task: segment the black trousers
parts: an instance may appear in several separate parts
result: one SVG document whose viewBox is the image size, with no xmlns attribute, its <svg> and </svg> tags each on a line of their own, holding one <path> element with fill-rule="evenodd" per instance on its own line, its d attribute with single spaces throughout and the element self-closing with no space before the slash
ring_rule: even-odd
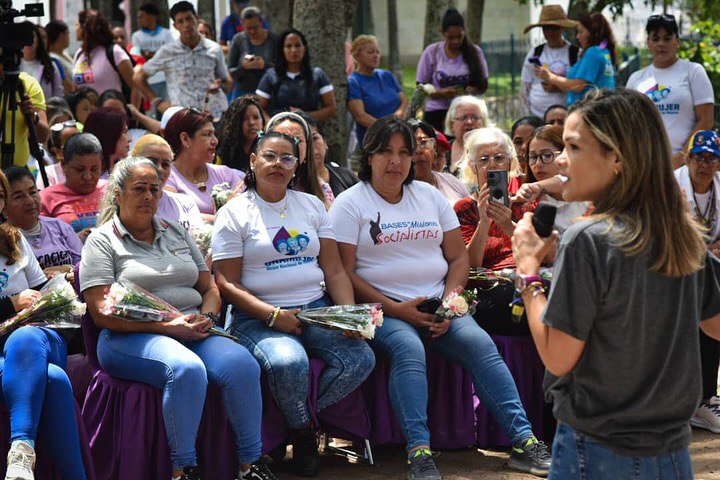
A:
<svg viewBox="0 0 720 480">
<path fill-rule="evenodd" d="M 704 332 L 700 331 L 701 372 L 702 376 L 703 394 L 703 399 L 708 399 L 718 394 L 718 370 L 720 367 L 720 342 L 704 334 Z"/>
<path fill-rule="evenodd" d="M 445 128 L 444 123 L 447 110 L 437 110 L 433 111 L 425 111 L 424 113 L 423 120 L 431 125 L 440 132 L 444 132 Z"/>
</svg>

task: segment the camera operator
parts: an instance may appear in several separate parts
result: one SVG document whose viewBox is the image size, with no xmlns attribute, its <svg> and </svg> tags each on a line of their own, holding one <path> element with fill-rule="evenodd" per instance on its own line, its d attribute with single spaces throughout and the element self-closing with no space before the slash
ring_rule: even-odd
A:
<svg viewBox="0 0 720 480">
<path fill-rule="evenodd" d="M 45 110 L 45 98 L 41 86 L 33 77 L 24 72 L 19 72 L 18 79 L 22 83 L 24 94 L 16 96 L 18 103 L 18 109 L 15 116 L 15 134 L 13 140 L 15 146 L 14 159 L 14 165 L 25 166 L 28 162 L 30 155 L 29 139 L 28 134 L 29 128 L 28 117 L 35 128 L 38 144 L 46 141 L 50 133 Z M 5 121 L 3 132 L 10 132 L 12 128 L 12 118 L 8 110 Z M 5 79 L 4 66 L 0 62 L 0 85 Z M 8 108 L 7 102 L 3 107 Z"/>
</svg>

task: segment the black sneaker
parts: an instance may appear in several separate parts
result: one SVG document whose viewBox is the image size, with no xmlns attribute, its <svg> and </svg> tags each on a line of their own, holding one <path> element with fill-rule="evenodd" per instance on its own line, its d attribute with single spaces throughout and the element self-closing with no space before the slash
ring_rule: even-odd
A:
<svg viewBox="0 0 720 480">
<path fill-rule="evenodd" d="M 257 462 L 252 464 L 248 471 L 240 474 L 238 480 L 278 480 L 278 477 L 272 472 L 267 464 L 263 462 Z"/>
<path fill-rule="evenodd" d="M 441 476 L 433 460 L 431 451 L 427 449 L 417 449 L 414 453 L 408 460 L 408 467 L 407 480 L 441 480 Z"/>
<path fill-rule="evenodd" d="M 551 456 L 545 444 L 534 437 L 532 437 L 512 447 L 508 464 L 509 468 L 518 471 L 538 476 L 544 477 L 548 476 L 551 463 Z"/>
<path fill-rule="evenodd" d="M 204 478 L 201 469 L 196 466 L 191 467 L 186 467 L 183 469 L 183 473 L 179 478 L 179 480 L 203 480 Z"/>
<path fill-rule="evenodd" d="M 290 437 L 293 451 L 292 468 L 293 473 L 297 476 L 304 477 L 314 477 L 318 475 L 319 471 L 319 463 L 318 440 L 314 431 L 309 427 L 305 429 L 291 431 Z"/>
</svg>

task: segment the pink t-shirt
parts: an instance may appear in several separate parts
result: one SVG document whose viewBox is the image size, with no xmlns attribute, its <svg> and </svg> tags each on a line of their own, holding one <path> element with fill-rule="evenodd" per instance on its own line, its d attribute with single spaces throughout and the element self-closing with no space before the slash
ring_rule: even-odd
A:
<svg viewBox="0 0 720 480">
<path fill-rule="evenodd" d="M 73 65 L 73 75 L 75 82 L 79 87 L 84 86 L 88 86 L 93 88 L 100 94 L 111 89 L 122 91 L 122 81 L 119 75 L 113 68 L 108 61 L 105 46 L 99 46 L 90 51 L 90 62 L 88 62 L 87 55 L 80 50 L 75 55 Z M 113 53 L 115 65 L 119 66 L 121 62 L 130 59 L 127 53 L 119 45 L 113 45 Z"/>
<path fill-rule="evenodd" d="M 86 195 L 78 194 L 62 184 L 53 185 L 40 191 L 42 205 L 41 210 L 41 215 L 60 219 L 72 226 L 76 233 L 86 228 L 92 228 L 96 226 L 96 217 L 99 211 L 101 199 L 107 187 L 107 181 L 100 179 L 93 193 Z"/>
<path fill-rule="evenodd" d="M 213 215 L 215 212 L 214 202 L 211 194 L 213 186 L 225 182 L 233 189 L 244 179 L 244 175 L 241 171 L 222 165 L 206 164 L 208 172 L 205 191 L 200 191 L 197 186 L 183 176 L 173 165 L 166 186 L 174 188 L 178 192 L 188 195 L 197 205 L 201 213 L 206 214 Z"/>
</svg>

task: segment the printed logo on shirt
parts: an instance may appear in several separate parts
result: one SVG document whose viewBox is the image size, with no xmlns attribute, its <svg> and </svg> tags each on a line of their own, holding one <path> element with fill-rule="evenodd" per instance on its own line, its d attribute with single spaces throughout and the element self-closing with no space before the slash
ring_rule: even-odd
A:
<svg viewBox="0 0 720 480">
<path fill-rule="evenodd" d="M 65 250 L 45 254 L 36 257 L 40 266 L 43 269 L 54 266 L 67 265 L 72 265 L 72 260 L 69 251 Z"/>
<path fill-rule="evenodd" d="M 675 115 L 680 113 L 681 106 L 677 103 L 663 102 L 669 96 L 672 91 L 670 87 L 654 83 L 655 84 L 648 87 L 644 92 L 656 105 L 662 115 Z"/>
<path fill-rule="evenodd" d="M 267 271 L 269 271 L 295 267 L 316 262 L 316 258 L 307 256 L 297 256 L 301 253 L 306 251 L 310 242 L 310 238 L 306 233 L 302 233 L 297 230 L 281 227 L 273 238 L 273 245 L 276 251 L 286 256 L 285 258 L 264 263 Z"/>
<path fill-rule="evenodd" d="M 437 70 L 433 75 L 435 82 L 442 88 L 453 86 L 463 85 L 467 85 L 470 77 L 466 74 L 454 76 L 450 76 L 442 70 Z"/>
<path fill-rule="evenodd" d="M 393 243 L 399 243 L 409 241 L 433 239 L 438 238 L 441 232 L 440 225 L 435 221 L 425 221 L 417 220 L 386 223 L 381 223 L 381 214 L 378 212 L 376 221 L 370 220 L 370 227 L 369 232 L 374 245 L 379 245 Z"/>
<path fill-rule="evenodd" d="M 94 73 L 87 61 L 81 61 L 76 67 L 74 75 L 74 79 L 76 84 L 80 85 L 90 83 L 94 83 Z"/>
</svg>

